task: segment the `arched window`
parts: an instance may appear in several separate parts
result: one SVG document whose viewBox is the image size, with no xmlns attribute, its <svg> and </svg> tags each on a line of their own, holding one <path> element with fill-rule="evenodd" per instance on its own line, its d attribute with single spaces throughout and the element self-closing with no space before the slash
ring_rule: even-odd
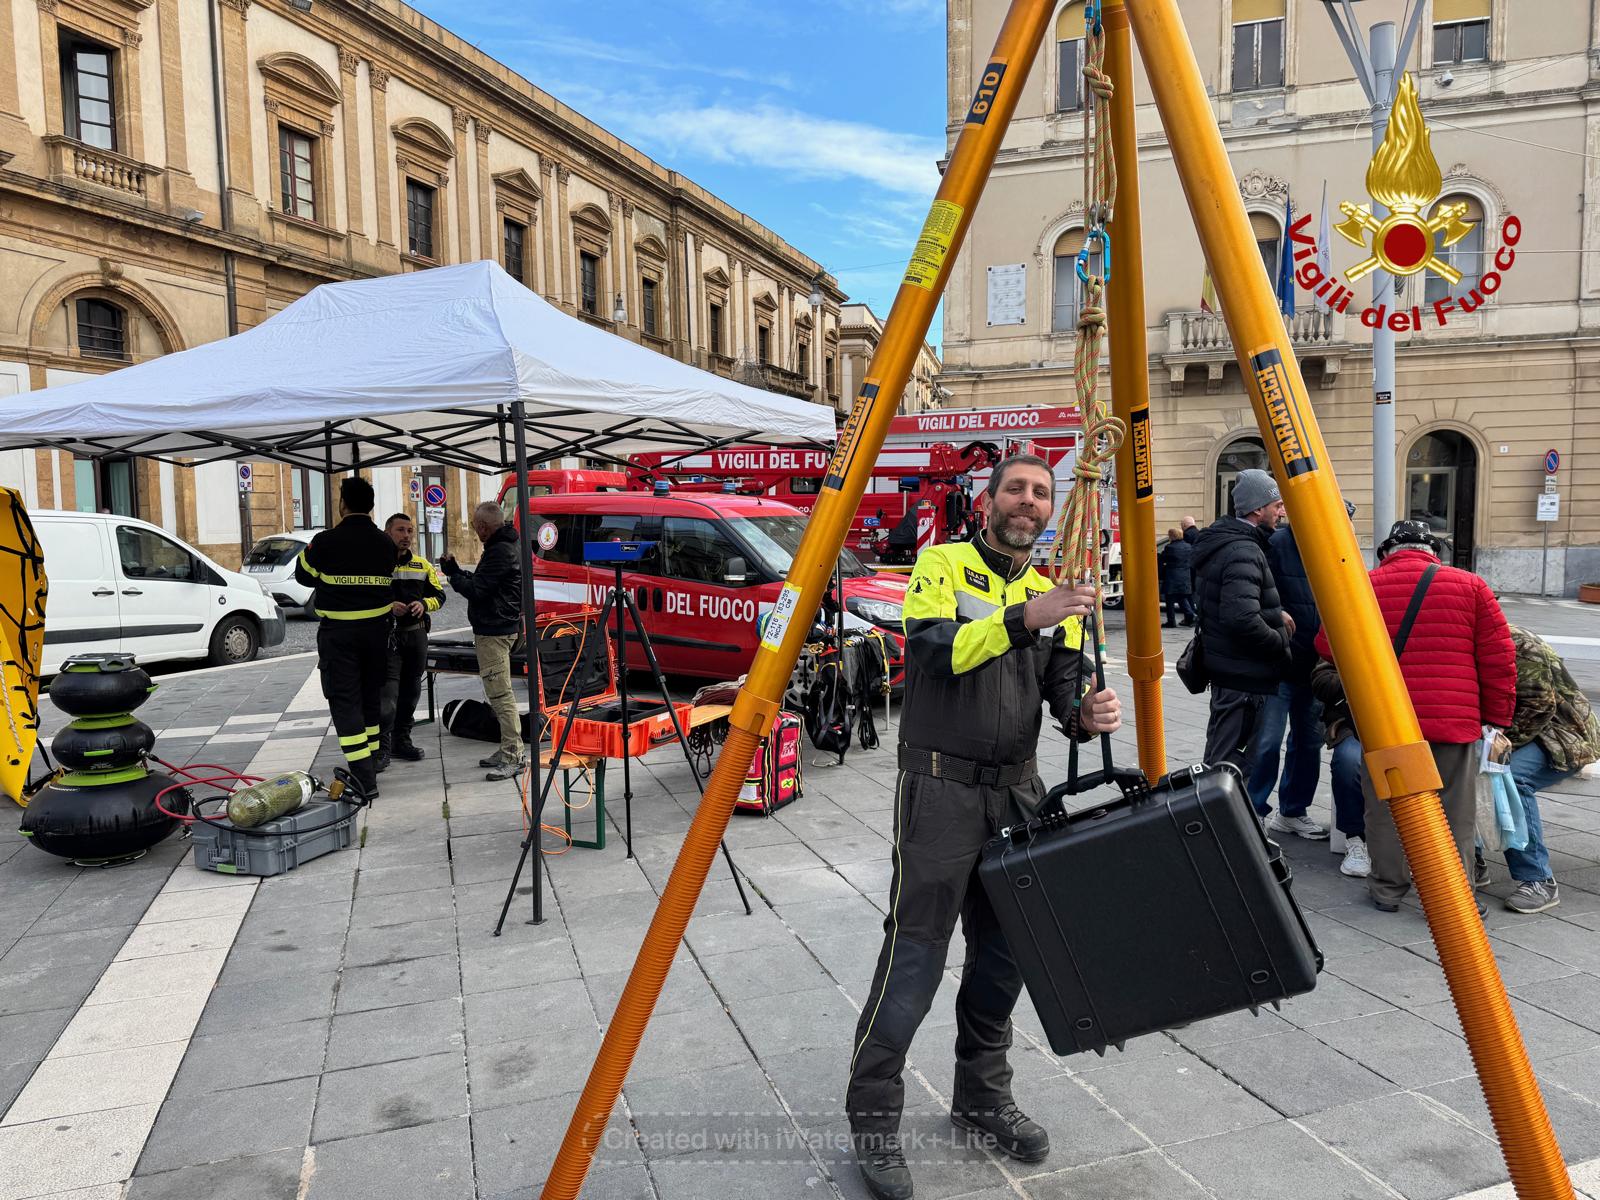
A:
<svg viewBox="0 0 1600 1200">
<path fill-rule="evenodd" d="M 1441 198 L 1435 206 L 1435 212 L 1440 206 L 1463 203 L 1469 207 L 1461 220 L 1472 224 L 1472 229 L 1452 246 L 1443 245 L 1450 229 L 1442 230 L 1435 235 L 1435 255 L 1462 273 L 1461 281 L 1453 286 L 1444 278 L 1430 271 L 1426 273 L 1424 303 L 1431 304 L 1446 297 L 1458 299 L 1469 294 L 1478 284 L 1483 272 L 1485 210 L 1477 199 L 1469 195 L 1458 193 Z"/>
<path fill-rule="evenodd" d="M 1084 6 L 1081 0 L 1075 0 L 1060 11 L 1056 19 L 1057 83 L 1056 112 L 1071 112 L 1080 110 L 1083 105 L 1083 79 L 1085 27 Z"/>
<path fill-rule="evenodd" d="M 1276 217 L 1265 213 L 1251 212 L 1249 215 L 1253 234 L 1259 249 L 1269 280 L 1276 282 L 1278 274 L 1281 249 L 1282 230 L 1280 222 Z"/>
<path fill-rule="evenodd" d="M 1086 241 L 1084 228 L 1074 228 L 1063 232 L 1057 240 L 1054 251 L 1053 301 L 1051 331 L 1058 333 L 1076 332 L 1081 303 L 1081 294 L 1076 274 L 1076 257 Z"/>
<path fill-rule="evenodd" d="M 127 329 L 127 312 L 121 307 L 99 297 L 80 297 L 74 303 L 77 345 L 82 355 L 91 357 L 124 360 L 128 357 Z"/>
</svg>

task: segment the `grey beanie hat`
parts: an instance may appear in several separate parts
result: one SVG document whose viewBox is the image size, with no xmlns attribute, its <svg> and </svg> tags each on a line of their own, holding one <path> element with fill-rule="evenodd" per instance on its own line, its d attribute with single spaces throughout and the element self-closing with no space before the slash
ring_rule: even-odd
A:
<svg viewBox="0 0 1600 1200">
<path fill-rule="evenodd" d="M 1233 495 L 1234 514 L 1241 517 L 1265 507 L 1281 499 L 1279 489 L 1272 475 L 1266 471 L 1257 469 L 1248 469 L 1239 473 Z"/>
</svg>

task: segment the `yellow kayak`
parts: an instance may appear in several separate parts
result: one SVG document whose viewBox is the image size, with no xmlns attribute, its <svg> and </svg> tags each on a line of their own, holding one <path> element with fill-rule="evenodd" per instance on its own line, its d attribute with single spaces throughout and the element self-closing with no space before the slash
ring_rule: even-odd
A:
<svg viewBox="0 0 1600 1200">
<path fill-rule="evenodd" d="M 24 786 L 38 738 L 38 703 L 48 585 L 42 549 L 18 491 L 0 487 L 0 657 L 3 668 L 3 694 L 0 699 L 0 790 L 20 805 L 25 805 Z"/>
</svg>

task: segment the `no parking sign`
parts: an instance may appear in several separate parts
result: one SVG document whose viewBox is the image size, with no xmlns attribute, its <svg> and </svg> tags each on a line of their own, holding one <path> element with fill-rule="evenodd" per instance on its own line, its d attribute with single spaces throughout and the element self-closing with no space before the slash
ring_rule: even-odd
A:
<svg viewBox="0 0 1600 1200">
<path fill-rule="evenodd" d="M 412 477 L 409 482 L 410 499 L 414 503 L 422 499 L 422 481 L 420 477 Z"/>
<path fill-rule="evenodd" d="M 446 494 L 444 486 L 437 484 L 427 486 L 425 500 L 427 507 L 444 507 L 446 500 Z"/>
</svg>

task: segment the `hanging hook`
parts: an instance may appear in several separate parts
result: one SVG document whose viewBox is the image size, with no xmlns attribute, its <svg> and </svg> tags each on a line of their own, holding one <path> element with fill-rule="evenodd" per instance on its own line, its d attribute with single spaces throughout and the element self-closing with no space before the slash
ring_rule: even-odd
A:
<svg viewBox="0 0 1600 1200">
<path fill-rule="evenodd" d="M 1112 255 L 1110 234 L 1105 229 L 1096 227 L 1087 231 L 1084 245 L 1080 250 L 1076 258 L 1076 272 L 1079 280 L 1086 285 L 1089 281 L 1089 272 L 1091 245 L 1097 243 L 1102 257 L 1102 269 L 1099 275 L 1102 283 L 1110 283 L 1112 268 Z"/>
</svg>

